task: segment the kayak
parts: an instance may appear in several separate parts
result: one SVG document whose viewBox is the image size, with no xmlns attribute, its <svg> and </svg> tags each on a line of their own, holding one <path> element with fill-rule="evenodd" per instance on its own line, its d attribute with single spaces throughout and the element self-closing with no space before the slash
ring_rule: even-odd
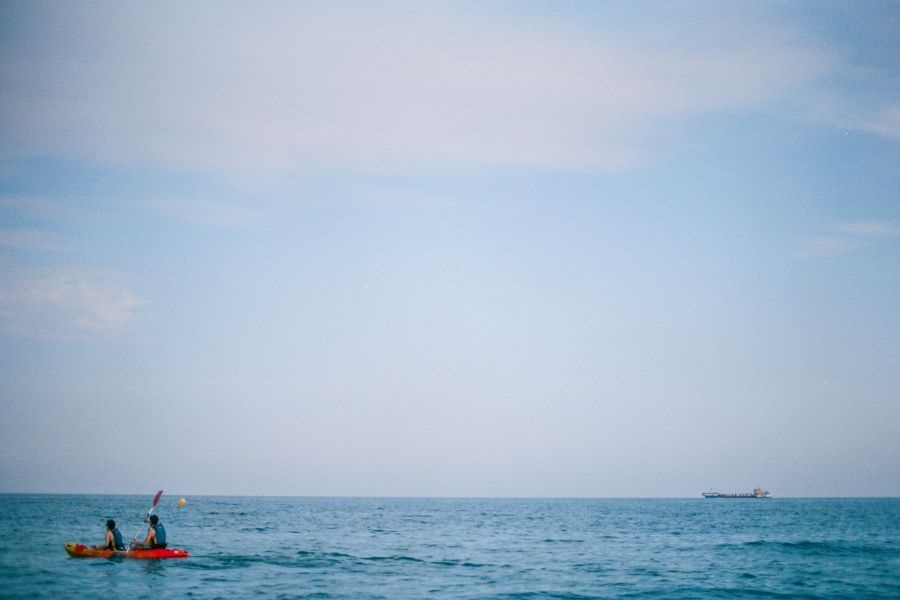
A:
<svg viewBox="0 0 900 600">
<path fill-rule="evenodd" d="M 97 549 L 93 547 L 73 542 L 69 542 L 65 544 L 66 553 L 73 557 L 123 558 L 152 559 L 177 558 L 183 558 L 190 555 L 186 550 L 182 549 L 157 548 L 153 549 L 136 549 L 128 551 L 120 551 L 104 549 Z"/>
</svg>

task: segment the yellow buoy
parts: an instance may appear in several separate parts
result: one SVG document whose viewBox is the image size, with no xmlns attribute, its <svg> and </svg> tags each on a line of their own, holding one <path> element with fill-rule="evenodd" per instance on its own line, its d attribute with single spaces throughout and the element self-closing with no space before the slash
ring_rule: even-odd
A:
<svg viewBox="0 0 900 600">
<path fill-rule="evenodd" d="M 179 507 L 183 507 L 186 503 L 186 501 L 184 498 L 180 498 L 177 502 L 177 506 Z"/>
</svg>

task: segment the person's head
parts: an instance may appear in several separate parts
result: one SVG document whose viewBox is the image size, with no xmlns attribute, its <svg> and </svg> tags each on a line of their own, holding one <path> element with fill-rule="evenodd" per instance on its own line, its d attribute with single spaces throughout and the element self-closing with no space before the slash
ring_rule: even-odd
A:
<svg viewBox="0 0 900 600">
<path fill-rule="evenodd" d="M 108 530 L 113 530 L 116 528 L 116 524 L 114 520 L 110 519 L 106 521 L 106 526 Z"/>
<path fill-rule="evenodd" d="M 159 520 L 158 516 L 154 514 L 155 515 L 151 515 L 149 518 L 151 525 L 155 526 L 158 522 Z"/>
</svg>

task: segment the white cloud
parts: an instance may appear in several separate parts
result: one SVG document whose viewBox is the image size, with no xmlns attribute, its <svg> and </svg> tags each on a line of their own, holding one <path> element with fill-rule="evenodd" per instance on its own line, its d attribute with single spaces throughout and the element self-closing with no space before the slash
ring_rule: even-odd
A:
<svg viewBox="0 0 900 600">
<path fill-rule="evenodd" d="M 611 27 L 592 30 L 558 17 L 545 22 L 443 4 L 203 5 L 59 5 L 35 18 L 33 50 L 0 59 L 1 123 L 9 134 L 2 154 L 51 152 L 94 159 L 222 169 L 237 173 L 338 167 L 367 171 L 467 167 L 518 166 L 547 168 L 624 167 L 653 156 L 652 141 L 661 124 L 706 112 L 760 109 L 819 76 L 828 63 L 793 32 L 771 20 L 745 18 L 706 6 L 697 13 L 726 13 L 698 20 L 690 33 L 658 22 L 626 36 Z"/>
<path fill-rule="evenodd" d="M 112 273 L 94 270 L 71 268 L 54 269 L 10 274 L 0 284 L 0 326 L 9 333 L 33 338 L 62 337 L 92 338 L 120 334 L 135 320 L 138 309 L 144 304 L 143 300 L 123 284 L 120 277 Z"/>
</svg>

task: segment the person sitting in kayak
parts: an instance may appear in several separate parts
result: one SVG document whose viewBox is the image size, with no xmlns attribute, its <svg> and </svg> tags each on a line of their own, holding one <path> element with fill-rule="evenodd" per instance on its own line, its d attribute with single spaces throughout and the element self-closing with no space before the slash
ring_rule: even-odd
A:
<svg viewBox="0 0 900 600">
<path fill-rule="evenodd" d="M 164 528 L 157 515 L 154 514 L 144 521 L 149 522 L 150 526 L 146 537 L 144 541 L 138 544 L 136 540 L 132 540 L 131 549 L 144 548 L 161 548 L 163 549 L 167 547 L 166 540 L 166 533 Z"/>
<path fill-rule="evenodd" d="M 95 549 L 116 550 L 125 550 L 125 547 L 122 535 L 118 529 L 114 520 L 108 519 L 106 523 L 105 541 L 103 545 L 95 546 Z"/>
</svg>

